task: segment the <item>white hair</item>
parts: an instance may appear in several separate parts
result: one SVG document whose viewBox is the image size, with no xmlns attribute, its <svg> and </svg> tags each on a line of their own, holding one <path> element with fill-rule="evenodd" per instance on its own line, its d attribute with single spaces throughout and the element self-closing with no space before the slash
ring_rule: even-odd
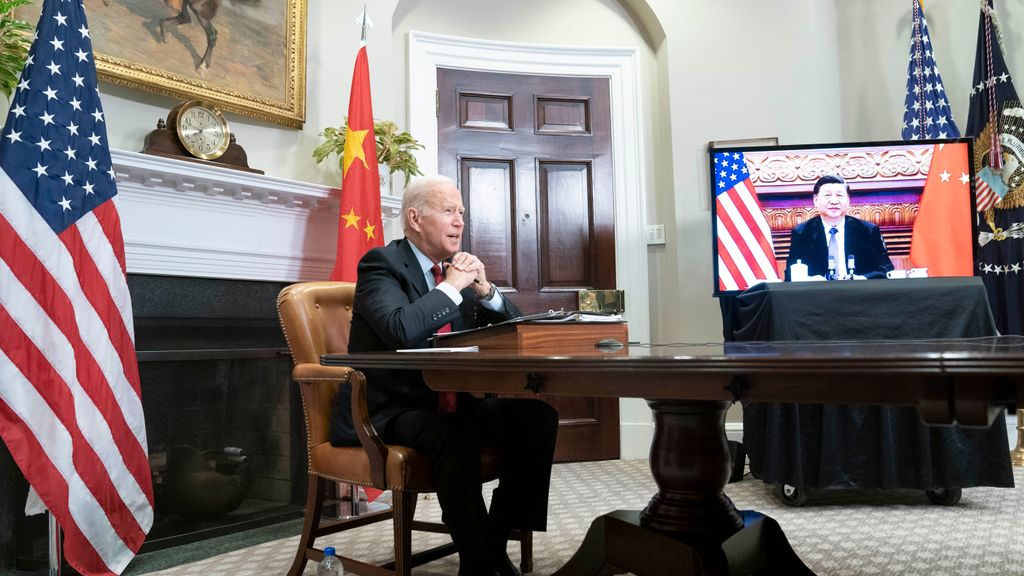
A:
<svg viewBox="0 0 1024 576">
<path fill-rule="evenodd" d="M 446 176 L 440 175 L 424 176 L 415 178 L 408 183 L 403 196 L 401 210 L 403 231 L 407 237 L 410 229 L 409 216 L 410 209 L 416 209 L 419 214 L 423 214 L 429 211 L 429 197 L 431 193 L 447 185 L 456 186 L 454 180 Z"/>
</svg>

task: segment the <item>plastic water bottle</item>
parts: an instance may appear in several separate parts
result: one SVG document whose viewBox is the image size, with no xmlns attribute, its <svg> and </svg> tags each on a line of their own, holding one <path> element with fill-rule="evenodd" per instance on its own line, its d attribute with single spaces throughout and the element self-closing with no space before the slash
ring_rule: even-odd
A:
<svg viewBox="0 0 1024 576">
<path fill-rule="evenodd" d="M 344 572 L 341 562 L 335 555 L 335 549 L 332 547 L 326 547 L 324 550 L 324 557 L 317 569 L 317 576 L 343 576 Z"/>
</svg>

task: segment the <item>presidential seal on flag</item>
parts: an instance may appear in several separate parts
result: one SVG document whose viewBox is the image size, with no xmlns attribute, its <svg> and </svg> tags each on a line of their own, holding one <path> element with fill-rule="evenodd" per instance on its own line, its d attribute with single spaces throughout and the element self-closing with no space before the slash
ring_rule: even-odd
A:
<svg viewBox="0 0 1024 576">
<path fill-rule="evenodd" d="M 1024 197 L 1019 197 L 1021 187 L 1024 182 L 1024 108 L 1018 100 L 1008 100 L 1000 105 L 997 114 L 998 122 L 993 120 L 985 124 L 975 141 L 973 161 L 976 175 L 977 205 L 978 212 L 983 212 L 991 208 L 1000 201 L 1011 203 L 1024 204 Z"/>
</svg>

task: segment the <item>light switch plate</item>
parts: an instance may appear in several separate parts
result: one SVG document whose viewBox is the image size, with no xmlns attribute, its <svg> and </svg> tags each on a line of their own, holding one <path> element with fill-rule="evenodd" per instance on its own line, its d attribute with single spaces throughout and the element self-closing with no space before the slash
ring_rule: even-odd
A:
<svg viewBox="0 0 1024 576">
<path fill-rule="evenodd" d="M 664 225 L 647 225 L 647 245 L 664 245 L 666 242 Z"/>
</svg>

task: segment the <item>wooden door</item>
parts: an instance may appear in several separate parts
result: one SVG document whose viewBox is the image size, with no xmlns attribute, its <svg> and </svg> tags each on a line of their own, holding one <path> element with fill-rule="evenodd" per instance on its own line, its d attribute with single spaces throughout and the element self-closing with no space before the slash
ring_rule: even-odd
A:
<svg viewBox="0 0 1024 576">
<path fill-rule="evenodd" d="M 525 313 L 578 308 L 577 290 L 615 288 L 614 225 L 610 125 L 609 83 L 606 78 L 553 77 L 438 69 L 439 172 L 457 180 L 468 215 L 463 247 L 486 262 L 488 279 L 502 287 Z M 619 454 L 619 415 L 617 399 L 545 397 L 560 412 L 560 425 L 556 461 L 573 461 L 617 458 Z"/>
</svg>

